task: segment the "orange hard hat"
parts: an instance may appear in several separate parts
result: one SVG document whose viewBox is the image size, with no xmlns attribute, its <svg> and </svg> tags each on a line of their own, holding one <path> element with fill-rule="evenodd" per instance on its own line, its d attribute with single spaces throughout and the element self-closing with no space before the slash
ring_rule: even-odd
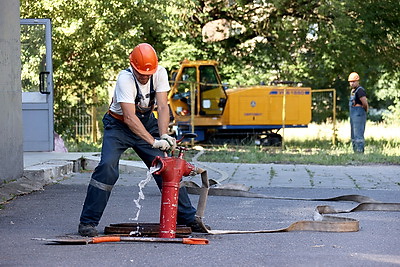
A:
<svg viewBox="0 0 400 267">
<path fill-rule="evenodd" d="M 150 45 L 146 43 L 142 43 L 138 45 L 137 45 L 130 54 L 129 57 L 131 65 L 141 74 L 144 75 L 151 75 L 155 73 L 157 69 L 158 65 L 158 59 L 155 51 L 153 47 Z"/>
<path fill-rule="evenodd" d="M 359 73 L 354 72 L 350 73 L 350 74 L 348 78 L 349 83 L 350 82 L 359 81 L 360 79 L 359 75 L 357 74 Z"/>
</svg>

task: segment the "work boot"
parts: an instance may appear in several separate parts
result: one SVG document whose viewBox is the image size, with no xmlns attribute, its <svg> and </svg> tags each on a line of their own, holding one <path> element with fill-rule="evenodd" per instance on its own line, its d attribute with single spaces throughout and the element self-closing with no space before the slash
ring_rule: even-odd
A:
<svg viewBox="0 0 400 267">
<path fill-rule="evenodd" d="M 203 228 L 200 224 L 196 218 L 194 221 L 186 225 L 191 228 L 192 232 L 206 233 L 208 232 L 204 229 Z M 209 230 L 211 230 L 211 227 L 207 225 L 203 225 Z"/>
<path fill-rule="evenodd" d="M 94 225 L 88 224 L 80 223 L 78 229 L 78 231 L 81 236 L 84 236 L 93 237 L 98 235 L 98 233 Z"/>
</svg>

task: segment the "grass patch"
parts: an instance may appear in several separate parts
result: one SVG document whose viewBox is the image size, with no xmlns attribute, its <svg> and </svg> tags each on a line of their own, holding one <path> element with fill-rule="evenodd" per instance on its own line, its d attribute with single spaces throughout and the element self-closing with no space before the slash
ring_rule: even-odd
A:
<svg viewBox="0 0 400 267">
<path fill-rule="evenodd" d="M 387 165 L 400 165 L 400 126 L 396 125 L 387 125 L 368 122 L 366 128 L 365 154 L 356 154 L 353 152 L 349 138 L 350 132 L 349 121 L 337 122 L 337 143 L 332 145 L 332 124 L 310 124 L 308 128 L 297 129 L 293 128 L 285 130 L 285 149 L 272 147 L 248 146 L 211 146 L 205 147 L 205 152 L 199 159 L 200 161 L 219 162 L 264 163 L 312 164 L 327 165 L 368 165 L 372 164 Z M 189 159 L 189 155 L 185 158 Z"/>
<path fill-rule="evenodd" d="M 332 146 L 329 140 L 307 140 L 303 142 L 297 140 L 295 141 L 287 141 L 285 150 L 274 147 L 246 146 L 234 146 L 230 145 L 214 146 L 204 146 L 205 153 L 198 158 L 199 161 L 210 162 L 218 162 L 261 163 L 303 164 L 332 165 L 369 165 L 373 164 L 386 165 L 400 165 L 400 144 L 394 141 L 380 140 L 367 140 L 366 145 L 366 150 L 364 154 L 355 154 L 349 144 L 340 143 L 336 146 Z M 132 149 L 128 149 L 121 157 L 126 160 L 133 160 L 138 161 L 140 159 Z M 185 154 L 185 158 L 189 161 L 199 152 L 194 149 L 189 149 Z"/>
<path fill-rule="evenodd" d="M 229 162 L 252 163 L 276 163 L 299 164 L 340 165 L 366 165 L 370 164 L 389 165 L 400 165 L 400 126 L 391 126 L 371 123 L 367 124 L 366 135 L 365 154 L 355 154 L 352 149 L 349 139 L 349 126 L 347 121 L 338 123 L 337 136 L 337 143 L 334 147 L 331 142 L 332 138 L 332 125 L 326 124 L 317 125 L 311 123 L 308 128 L 296 129 L 286 129 L 285 134 L 285 149 L 274 147 L 265 147 L 253 145 L 242 146 L 232 145 L 211 145 L 203 146 L 205 153 L 197 160 L 208 162 Z M 81 142 L 77 143 L 68 143 L 68 150 L 71 152 L 77 151 L 82 152 L 95 152 L 101 150 L 101 144 L 91 144 Z M 122 159 L 129 160 L 140 161 L 141 160 L 132 149 L 129 149 L 122 155 Z M 185 159 L 191 161 L 192 157 L 198 153 L 196 149 L 190 148 L 185 153 Z"/>
<path fill-rule="evenodd" d="M 341 165 L 369 165 L 373 164 L 386 165 L 400 165 L 400 150 L 399 146 L 396 142 L 376 141 L 367 141 L 367 146 L 364 154 L 355 154 L 349 144 L 339 144 L 333 147 L 327 139 L 325 142 L 318 140 L 312 141 L 308 140 L 304 142 L 297 141 L 288 142 L 285 150 L 273 147 L 247 146 L 232 146 L 228 145 L 218 146 L 204 146 L 205 153 L 198 158 L 199 161 L 210 162 L 225 162 L 230 163 L 234 162 L 245 163 L 270 163 L 293 164 Z M 132 149 L 128 149 L 121 157 L 126 160 L 141 160 Z M 185 159 L 189 161 L 199 152 L 195 149 L 189 149 L 185 154 Z"/>
<path fill-rule="evenodd" d="M 77 141 L 79 142 L 73 141 L 64 141 L 66 146 L 68 150 L 68 152 L 100 152 L 101 150 L 101 143 L 94 143 L 82 141 Z"/>
<path fill-rule="evenodd" d="M 219 146 L 205 147 L 205 153 L 197 160 L 209 162 L 229 162 L 252 163 L 276 163 L 299 164 L 339 165 L 358 165 L 375 164 L 400 165 L 400 145 L 397 141 L 377 140 L 367 140 L 366 145 L 366 150 L 364 154 L 355 154 L 349 144 L 343 143 L 334 146 L 327 140 L 306 140 L 304 141 L 296 140 L 286 142 L 285 149 L 269 147 L 251 146 L 231 146 L 227 145 L 218 147 Z M 190 155 L 188 152 L 187 157 L 188 160 Z"/>
</svg>

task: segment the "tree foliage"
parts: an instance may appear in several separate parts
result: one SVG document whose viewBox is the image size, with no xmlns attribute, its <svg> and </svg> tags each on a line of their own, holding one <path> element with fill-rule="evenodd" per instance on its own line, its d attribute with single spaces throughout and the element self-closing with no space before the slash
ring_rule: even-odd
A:
<svg viewBox="0 0 400 267">
<path fill-rule="evenodd" d="M 192 4 L 192 11 L 188 27 L 191 34 L 187 40 L 193 43 L 224 64 L 223 73 L 230 83 L 256 83 L 275 79 L 301 81 L 306 85 L 316 88 L 337 88 L 340 108 L 347 111 L 348 86 L 347 75 L 356 70 L 362 78 L 362 84 L 367 90 L 371 105 L 376 108 L 383 108 L 387 101 L 383 102 L 378 100 L 396 100 L 396 94 L 393 90 L 399 90 L 399 79 L 391 79 L 395 84 L 389 95 L 383 98 L 380 80 L 384 77 L 393 77 L 400 71 L 399 14 L 400 2 L 391 0 L 379 1 L 368 0 L 364 1 L 316 1 L 312 0 L 296 1 L 292 0 L 278 1 L 229 1 L 230 5 L 225 1 L 205 1 Z M 224 18 L 230 26 L 238 28 L 222 40 L 211 44 L 203 42 L 200 30 L 209 22 Z M 341 111 L 342 117 L 347 113 Z"/>
<path fill-rule="evenodd" d="M 390 105 L 395 112 L 400 104 L 399 90 L 400 86 L 399 2 L 395 0 L 376 1 L 372 0 L 324 0 L 320 1 L 312 0 L 196 0 L 188 1 L 144 0 L 137 1 L 119 0 L 39 0 L 35 1 L 21 0 L 21 18 L 50 17 L 53 24 L 54 73 L 56 96 L 55 114 L 62 120 L 62 110 L 84 104 L 88 106 L 104 104 L 107 100 L 107 89 L 119 70 L 127 66 L 127 55 L 138 42 L 150 42 L 159 54 L 161 63 L 171 70 L 183 59 L 214 59 L 220 62 L 220 68 L 224 81 L 232 85 L 266 83 L 276 80 L 298 81 L 313 88 L 333 88 L 337 90 L 341 117 L 346 117 L 348 92 L 347 74 L 355 70 L 361 75 L 361 84 L 366 88 L 372 108 L 385 109 Z M 65 131 L 70 119 L 65 117 L 56 127 L 61 132 Z M 222 38 L 213 41 L 208 37 L 214 33 L 223 34 Z"/>
<path fill-rule="evenodd" d="M 164 47 L 162 39 L 164 29 L 162 22 L 164 14 L 156 12 L 152 9 L 165 10 L 164 1 L 129 1 L 109 0 L 105 1 L 83 0 L 59 0 L 53 1 L 45 0 L 35 1 L 22 0 L 21 5 L 21 18 L 51 18 L 53 29 L 53 63 L 54 75 L 56 131 L 70 135 L 72 122 L 79 117 L 71 117 L 70 113 L 64 115 L 64 111 L 84 107 L 89 107 L 93 105 L 102 105 L 108 101 L 108 95 L 107 90 L 110 80 L 114 80 L 119 70 L 128 66 L 127 58 L 134 45 L 140 42 L 148 42 L 154 44 L 155 48 L 161 51 Z"/>
</svg>

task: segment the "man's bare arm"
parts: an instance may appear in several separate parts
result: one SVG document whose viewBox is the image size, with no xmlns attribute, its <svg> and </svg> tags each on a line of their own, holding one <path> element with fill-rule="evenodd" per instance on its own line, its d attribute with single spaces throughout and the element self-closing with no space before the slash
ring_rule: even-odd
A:
<svg viewBox="0 0 400 267">
<path fill-rule="evenodd" d="M 360 98 L 361 103 L 362 101 L 362 106 L 366 112 L 368 111 L 369 107 L 367 98 L 364 96 Z"/>
<path fill-rule="evenodd" d="M 123 112 L 124 122 L 127 124 L 131 131 L 151 145 L 153 145 L 153 144 L 155 140 L 153 136 L 146 130 L 144 126 L 140 120 L 136 115 L 136 109 L 135 104 L 129 103 L 120 103 Z"/>
</svg>

